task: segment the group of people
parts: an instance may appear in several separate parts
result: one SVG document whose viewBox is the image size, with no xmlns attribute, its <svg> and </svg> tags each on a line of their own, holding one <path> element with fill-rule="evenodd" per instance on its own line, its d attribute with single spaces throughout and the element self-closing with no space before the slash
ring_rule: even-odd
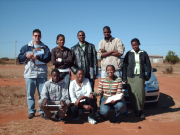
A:
<svg viewBox="0 0 180 135">
<path fill-rule="evenodd" d="M 127 52 L 123 64 L 122 75 L 120 74 L 121 64 L 121 56 L 124 54 L 125 48 L 120 39 L 112 37 L 110 27 L 106 26 L 103 29 L 104 39 L 100 41 L 97 52 L 94 45 L 85 41 L 85 34 L 82 30 L 77 33 L 77 37 L 79 41 L 76 45 L 71 48 L 71 50 L 64 46 L 65 42 L 65 36 L 60 33 L 57 37 L 56 42 L 58 46 L 54 48 L 50 51 L 48 47 L 41 42 L 41 32 L 38 28 L 34 30 L 32 36 L 33 40 L 21 48 L 18 59 L 21 64 L 25 63 L 25 69 L 24 76 L 26 84 L 27 96 L 27 100 L 29 112 L 28 118 L 31 119 L 34 117 L 36 112 L 34 95 L 37 86 L 39 97 L 38 103 L 39 107 L 38 111 L 41 117 L 47 120 L 52 116 L 50 110 L 55 110 L 55 117 L 59 122 L 63 119 L 66 113 L 72 116 L 75 120 L 79 120 L 79 110 L 84 109 L 89 111 L 88 121 L 92 124 L 97 124 L 95 117 L 99 117 L 97 110 L 97 96 L 100 96 L 100 113 L 105 121 L 107 120 L 112 108 L 115 109 L 114 122 L 120 122 L 119 115 L 122 114 L 128 115 L 125 102 L 122 91 L 123 85 L 122 81 L 127 83 L 130 101 L 134 110 L 134 116 L 137 117 L 145 118 L 143 111 L 145 96 L 145 87 L 144 82 L 150 78 L 151 74 L 151 64 L 147 53 L 139 48 L 140 42 L 136 37 L 131 42 L 132 50 Z M 97 92 L 94 91 L 94 84 L 98 74 L 98 64 L 97 55 L 101 60 L 101 77 Z M 51 72 L 51 79 L 47 82 L 47 63 L 51 61 L 55 67 Z M 76 79 L 71 81 L 71 71 L 76 75 Z M 145 74 L 145 67 L 146 65 L 147 74 Z"/>
</svg>

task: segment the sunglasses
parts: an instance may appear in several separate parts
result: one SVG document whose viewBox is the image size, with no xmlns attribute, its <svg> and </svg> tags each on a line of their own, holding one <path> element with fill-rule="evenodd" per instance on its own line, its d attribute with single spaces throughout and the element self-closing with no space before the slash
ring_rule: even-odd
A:
<svg viewBox="0 0 180 135">
<path fill-rule="evenodd" d="M 36 37 L 41 37 L 41 35 L 33 35 Z"/>
</svg>

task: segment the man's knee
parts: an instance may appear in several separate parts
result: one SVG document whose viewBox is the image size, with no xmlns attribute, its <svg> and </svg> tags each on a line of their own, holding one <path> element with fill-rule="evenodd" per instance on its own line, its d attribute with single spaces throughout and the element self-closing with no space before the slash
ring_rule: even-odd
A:
<svg viewBox="0 0 180 135">
<path fill-rule="evenodd" d="M 107 116 L 108 116 L 111 110 L 112 109 L 102 108 L 100 106 L 100 114 L 101 114 L 106 117 Z"/>
<path fill-rule="evenodd" d="M 115 110 L 119 112 L 122 112 L 123 111 L 125 106 L 123 102 L 117 102 L 115 106 Z"/>
</svg>

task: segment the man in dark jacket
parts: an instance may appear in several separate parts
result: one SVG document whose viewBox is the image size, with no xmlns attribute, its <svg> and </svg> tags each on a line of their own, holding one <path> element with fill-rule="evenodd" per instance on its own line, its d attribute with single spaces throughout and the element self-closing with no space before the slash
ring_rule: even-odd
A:
<svg viewBox="0 0 180 135">
<path fill-rule="evenodd" d="M 75 75 L 78 68 L 79 68 L 83 69 L 85 78 L 88 78 L 91 84 L 92 90 L 94 93 L 94 82 L 98 73 L 98 69 L 97 54 L 94 45 L 85 41 L 85 33 L 83 31 L 79 31 L 77 35 L 77 37 L 79 40 L 79 42 L 74 46 L 71 49 L 73 64 L 71 68 L 72 71 Z M 91 69 L 91 74 L 90 72 Z"/>
<path fill-rule="evenodd" d="M 39 29 L 35 29 L 32 36 L 33 40 L 31 41 L 26 45 L 21 48 L 19 56 L 18 55 L 18 60 L 21 64 L 25 63 L 25 69 L 24 76 L 26 84 L 27 96 L 27 100 L 29 112 L 29 114 L 28 118 L 31 119 L 35 116 L 36 111 L 35 106 L 35 101 L 34 96 L 36 88 L 36 86 L 38 91 L 39 97 L 42 90 L 44 84 L 47 80 L 47 72 L 48 72 L 46 63 L 48 63 L 51 59 L 51 54 L 49 48 L 40 41 L 41 37 L 41 32 Z M 38 111 L 41 117 L 44 118 L 44 114 L 40 107 Z"/>
</svg>

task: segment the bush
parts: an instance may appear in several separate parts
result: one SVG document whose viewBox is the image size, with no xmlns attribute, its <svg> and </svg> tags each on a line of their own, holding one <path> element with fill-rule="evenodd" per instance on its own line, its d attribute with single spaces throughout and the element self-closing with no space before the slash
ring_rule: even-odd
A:
<svg viewBox="0 0 180 135">
<path fill-rule="evenodd" d="M 169 50 L 168 55 L 167 54 L 165 60 L 169 62 L 167 63 L 175 64 L 179 62 L 179 59 L 177 55 L 175 55 L 175 52 L 171 51 L 170 52 Z"/>
<path fill-rule="evenodd" d="M 173 69 L 171 65 L 170 67 L 166 67 L 165 69 L 166 70 L 162 72 L 165 74 L 172 74 L 173 73 Z"/>
<path fill-rule="evenodd" d="M 4 57 L 0 59 L 1 60 L 5 61 L 9 61 L 9 58 L 5 57 Z"/>
</svg>

